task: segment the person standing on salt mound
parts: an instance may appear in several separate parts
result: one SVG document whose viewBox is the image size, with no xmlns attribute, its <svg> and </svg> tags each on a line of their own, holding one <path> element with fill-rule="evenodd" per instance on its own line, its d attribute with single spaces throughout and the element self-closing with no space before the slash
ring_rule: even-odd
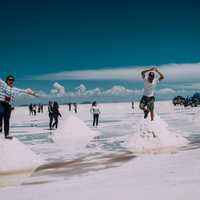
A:
<svg viewBox="0 0 200 200">
<path fill-rule="evenodd" d="M 4 82 L 1 78 L 0 81 L 0 119 L 3 119 L 4 121 L 4 128 L 5 138 L 8 139 L 13 139 L 11 138 L 13 137 L 9 136 L 9 133 L 10 119 L 12 108 L 13 103 L 16 96 L 20 94 L 25 94 L 29 95 L 36 96 L 34 92 L 30 89 L 21 89 L 14 87 L 13 87 L 15 79 L 14 80 L 14 76 L 10 75 L 6 78 L 6 82 Z"/>
<path fill-rule="evenodd" d="M 150 68 L 152 69 L 145 70 L 141 72 L 142 77 L 144 81 L 144 90 L 143 97 L 141 98 L 139 107 L 144 111 L 144 118 L 147 118 L 150 111 L 151 117 L 151 121 L 155 120 L 154 119 L 154 101 L 155 103 L 154 91 L 157 84 L 158 83 L 162 80 L 164 79 L 164 75 L 156 68 Z M 158 73 L 159 74 L 159 78 L 157 79 L 155 76 L 155 75 L 154 71 Z M 148 73 L 148 77 L 146 77 L 146 73 Z"/>
</svg>

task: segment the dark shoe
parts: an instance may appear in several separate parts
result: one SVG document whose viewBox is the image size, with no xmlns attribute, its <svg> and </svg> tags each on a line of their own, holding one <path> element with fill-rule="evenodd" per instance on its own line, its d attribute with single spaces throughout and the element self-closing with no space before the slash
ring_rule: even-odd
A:
<svg viewBox="0 0 200 200">
<path fill-rule="evenodd" d="M 146 119 L 148 117 L 149 111 L 150 110 L 145 110 L 144 113 L 144 119 Z"/>
<path fill-rule="evenodd" d="M 5 139 L 13 139 L 13 137 L 11 136 L 5 136 Z"/>
</svg>

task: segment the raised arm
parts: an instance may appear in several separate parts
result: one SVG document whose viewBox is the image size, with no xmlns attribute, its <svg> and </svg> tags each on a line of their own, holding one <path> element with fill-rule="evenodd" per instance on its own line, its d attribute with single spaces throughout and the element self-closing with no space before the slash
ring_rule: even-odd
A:
<svg viewBox="0 0 200 200">
<path fill-rule="evenodd" d="M 164 79 L 164 75 L 156 68 L 155 67 L 155 72 L 157 72 L 158 73 L 160 77 L 159 76 L 159 81 L 163 80 Z"/>
<path fill-rule="evenodd" d="M 154 68 L 149 68 L 151 69 L 143 70 L 141 73 L 141 75 L 143 79 L 145 78 L 145 74 L 148 72 L 153 71 L 156 69 Z"/>
</svg>

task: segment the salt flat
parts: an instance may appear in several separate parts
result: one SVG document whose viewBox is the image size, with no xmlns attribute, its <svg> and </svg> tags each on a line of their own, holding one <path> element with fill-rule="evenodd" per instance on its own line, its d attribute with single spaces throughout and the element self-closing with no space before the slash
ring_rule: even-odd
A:
<svg viewBox="0 0 200 200">
<path fill-rule="evenodd" d="M 168 124 L 167 130 L 172 134 L 176 133 L 190 141 L 186 146 L 168 149 L 165 151 L 135 152 L 129 144 L 130 140 L 138 133 L 138 127 L 143 118 L 143 114 L 138 108 L 138 103 L 134 104 L 136 109 L 132 111 L 130 103 L 111 103 L 99 105 L 101 106 L 100 124 L 98 128 L 92 128 L 92 117 L 89 112 L 90 105 L 80 105 L 76 115 L 69 112 L 67 106 L 61 106 L 61 112 L 63 116 L 60 120 L 60 127 L 59 134 L 63 132 L 63 145 L 53 139 L 58 132 L 48 130 L 48 115 L 45 107 L 45 113 L 34 116 L 29 116 L 28 108 L 21 107 L 17 107 L 13 113 L 11 125 L 11 134 L 33 151 L 37 155 L 45 161 L 31 176 L 26 176 L 18 183 L 15 181 L 9 183 L 0 188 L 0 197 L 6 199 L 24 200 L 49 199 L 107 199 L 180 199 L 198 199 L 199 193 L 198 187 L 200 183 L 200 131 L 199 118 L 200 120 L 199 108 L 189 108 L 173 107 L 171 102 L 156 102 L 156 113 L 164 122 Z M 69 132 L 66 127 L 67 120 L 72 114 L 83 122 L 93 131 L 95 131 L 94 137 L 86 133 L 83 125 L 80 131 L 76 130 L 69 138 Z M 83 134 L 87 135 L 87 140 L 82 140 Z M 19 156 L 24 156 L 22 152 Z"/>
</svg>

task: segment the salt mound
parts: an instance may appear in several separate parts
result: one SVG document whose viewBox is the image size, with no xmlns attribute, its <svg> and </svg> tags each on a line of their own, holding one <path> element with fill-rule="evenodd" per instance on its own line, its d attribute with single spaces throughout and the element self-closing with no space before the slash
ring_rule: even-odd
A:
<svg viewBox="0 0 200 200">
<path fill-rule="evenodd" d="M 93 131 L 81 120 L 77 117 L 73 115 L 71 115 L 64 121 L 62 121 L 59 127 L 55 132 L 57 134 L 66 134 L 63 136 L 70 137 L 68 136 L 79 137 L 83 137 L 91 135 L 95 136 L 94 135 L 94 131 Z"/>
<path fill-rule="evenodd" d="M 56 130 L 54 135 L 53 136 L 53 140 L 58 143 L 63 144 L 69 144 L 64 147 L 67 148 L 73 147 L 71 148 L 80 147 L 85 147 L 93 138 L 99 134 L 97 131 L 94 131 L 89 128 L 84 122 L 77 117 L 73 115 L 71 115 L 65 120 L 61 121 L 61 122 L 58 129 Z"/>
<path fill-rule="evenodd" d="M 135 151 L 137 151 L 142 152 L 167 148 L 173 148 L 187 145 L 188 143 L 187 139 L 186 139 L 182 136 L 176 133 L 173 133 L 168 130 L 168 124 L 158 116 L 156 114 L 154 121 L 150 121 L 149 119 L 143 119 L 138 126 L 138 130 L 136 134 L 130 139 L 129 143 L 129 147 Z"/>
<path fill-rule="evenodd" d="M 19 173 L 24 173 L 30 171 L 34 171 L 42 162 L 40 158 L 25 145 L 18 140 L 17 138 L 13 138 L 12 140 L 1 138 L 0 139 L 0 174 Z"/>
</svg>

